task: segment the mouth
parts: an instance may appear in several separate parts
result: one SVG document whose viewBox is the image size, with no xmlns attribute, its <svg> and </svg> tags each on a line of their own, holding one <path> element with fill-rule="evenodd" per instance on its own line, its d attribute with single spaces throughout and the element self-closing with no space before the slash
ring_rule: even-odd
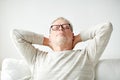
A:
<svg viewBox="0 0 120 80">
<path fill-rule="evenodd" d="M 65 33 L 62 31 L 58 31 L 56 36 L 65 36 Z"/>
<path fill-rule="evenodd" d="M 61 37 L 65 37 L 65 34 L 63 33 L 58 33 L 57 36 Z"/>
<path fill-rule="evenodd" d="M 66 35 L 62 32 L 59 32 L 58 35 L 63 35 L 61 36 Z"/>
<path fill-rule="evenodd" d="M 64 34 L 64 31 L 57 31 L 59 32 L 57 33 Z"/>
</svg>

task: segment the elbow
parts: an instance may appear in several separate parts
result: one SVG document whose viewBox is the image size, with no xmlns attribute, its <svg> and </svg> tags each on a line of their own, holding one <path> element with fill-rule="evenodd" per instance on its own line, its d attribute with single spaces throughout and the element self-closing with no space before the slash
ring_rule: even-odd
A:
<svg viewBox="0 0 120 80">
<path fill-rule="evenodd" d="M 111 22 L 107 22 L 109 23 L 105 23 L 107 24 L 105 25 L 108 31 L 112 32 L 113 30 L 113 26 Z"/>
<path fill-rule="evenodd" d="M 16 34 L 14 33 L 16 33 L 16 29 L 11 29 L 10 32 L 10 37 L 13 42 L 16 42 L 17 38 Z"/>
<path fill-rule="evenodd" d="M 23 37 L 19 32 L 19 30 L 15 29 L 13 29 L 10 31 L 10 35 L 12 39 L 18 42 L 19 42 L 23 41 Z"/>
<path fill-rule="evenodd" d="M 10 30 L 10 36 L 13 38 L 18 36 L 16 36 L 17 30 L 17 29 L 14 29 Z"/>
<path fill-rule="evenodd" d="M 15 35 L 16 29 L 11 29 L 10 32 L 10 36 L 12 39 Z"/>
</svg>

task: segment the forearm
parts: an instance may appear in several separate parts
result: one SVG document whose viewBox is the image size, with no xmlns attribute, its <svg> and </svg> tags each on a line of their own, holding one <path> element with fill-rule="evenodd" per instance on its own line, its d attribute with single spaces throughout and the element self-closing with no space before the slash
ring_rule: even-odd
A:
<svg viewBox="0 0 120 80">
<path fill-rule="evenodd" d="M 17 40 L 15 41 L 21 42 L 25 42 L 33 44 L 43 44 L 43 36 L 35 33 L 34 32 L 26 31 L 22 30 L 14 29 L 12 32 L 13 37 Z"/>
<path fill-rule="evenodd" d="M 35 60 L 36 55 L 38 51 L 32 44 L 43 44 L 43 36 L 41 35 L 39 35 L 35 33 L 27 31 L 20 30 L 14 29 L 11 33 L 11 37 L 14 42 L 16 47 L 19 51 L 25 58 L 29 64 L 32 64 Z"/>
<path fill-rule="evenodd" d="M 93 39 L 96 35 L 105 34 L 107 32 L 112 30 L 112 26 L 111 28 L 112 24 L 109 22 L 107 23 L 102 24 L 98 25 L 94 26 L 96 27 L 92 27 L 88 29 L 86 29 L 81 31 L 80 34 L 82 41 L 87 41 L 85 40 Z"/>
</svg>

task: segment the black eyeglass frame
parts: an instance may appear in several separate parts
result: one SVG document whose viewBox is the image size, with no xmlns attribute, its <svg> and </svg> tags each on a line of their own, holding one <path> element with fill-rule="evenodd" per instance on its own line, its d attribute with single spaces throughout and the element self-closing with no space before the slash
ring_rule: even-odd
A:
<svg viewBox="0 0 120 80">
<path fill-rule="evenodd" d="M 51 25 L 51 27 L 50 28 L 54 31 L 56 31 L 51 28 L 54 26 L 58 26 L 59 28 L 62 27 L 62 29 L 66 29 L 62 26 L 67 25 L 69 25 L 69 29 L 73 30 L 72 29 L 72 28 L 70 24 L 63 24 L 59 25 Z"/>
</svg>

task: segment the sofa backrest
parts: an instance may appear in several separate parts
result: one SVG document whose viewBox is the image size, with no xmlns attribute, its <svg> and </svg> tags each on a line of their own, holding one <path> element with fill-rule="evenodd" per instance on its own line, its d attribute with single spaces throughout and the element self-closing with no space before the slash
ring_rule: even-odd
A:
<svg viewBox="0 0 120 80">
<path fill-rule="evenodd" d="M 8 58 L 4 60 L 2 64 L 1 78 L 1 80 L 29 80 L 24 78 L 29 78 L 31 74 L 30 70 L 27 64 L 24 60 L 19 60 Z"/>
<path fill-rule="evenodd" d="M 95 71 L 96 77 L 95 75 L 95 80 L 120 80 L 120 59 L 108 59 L 104 60 L 100 60 L 96 67 L 96 73 Z"/>
</svg>

